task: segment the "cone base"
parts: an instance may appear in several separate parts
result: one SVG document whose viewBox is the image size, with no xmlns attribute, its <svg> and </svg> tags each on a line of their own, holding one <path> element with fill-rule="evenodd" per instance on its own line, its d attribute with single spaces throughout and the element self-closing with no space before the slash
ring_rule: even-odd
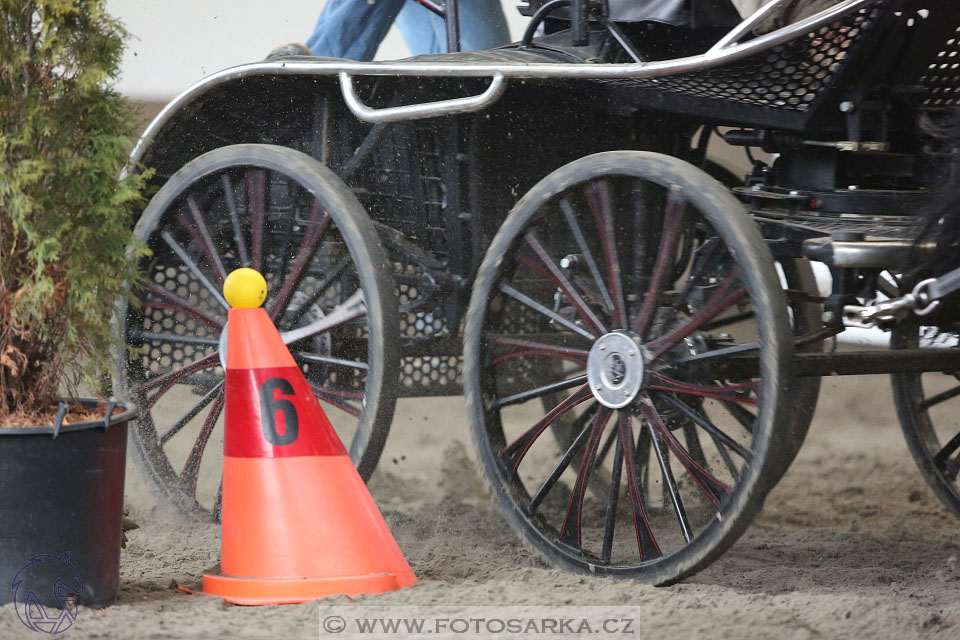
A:
<svg viewBox="0 0 960 640">
<path fill-rule="evenodd" d="M 247 578 L 205 573 L 203 577 L 203 594 L 221 597 L 234 604 L 249 605 L 289 604 L 307 602 L 334 595 L 356 596 L 362 594 L 380 593 L 401 589 L 400 583 L 394 574 L 374 574 L 362 576 L 350 576 L 334 578 Z"/>
</svg>

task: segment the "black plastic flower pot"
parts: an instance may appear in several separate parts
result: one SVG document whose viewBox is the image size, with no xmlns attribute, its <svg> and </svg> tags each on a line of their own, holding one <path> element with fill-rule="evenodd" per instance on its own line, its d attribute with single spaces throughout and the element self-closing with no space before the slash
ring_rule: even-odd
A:
<svg viewBox="0 0 960 640">
<path fill-rule="evenodd" d="M 111 402 L 110 418 L 89 422 L 43 427 L 0 428 L 0 605 L 16 601 L 19 606 L 37 602 L 45 607 L 105 606 L 115 599 L 119 584 L 119 569 L 127 436 L 127 425 L 137 414 L 136 406 Z M 97 400 L 82 399 L 85 408 L 95 409 L 101 404 Z"/>
</svg>

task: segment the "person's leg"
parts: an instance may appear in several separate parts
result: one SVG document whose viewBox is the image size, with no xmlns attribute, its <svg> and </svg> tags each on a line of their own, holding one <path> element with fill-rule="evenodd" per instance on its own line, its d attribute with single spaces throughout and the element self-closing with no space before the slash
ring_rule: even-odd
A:
<svg viewBox="0 0 960 640">
<path fill-rule="evenodd" d="M 490 49 L 510 43 L 510 35 L 506 18 L 503 11 L 501 0 L 462 0 L 459 4 L 461 39 L 461 49 L 465 51 Z"/>
<path fill-rule="evenodd" d="M 396 19 L 395 23 L 403 36 L 411 55 L 431 54 L 440 53 L 447 51 L 445 25 L 444 20 L 413 0 L 407 0 Z"/>
<path fill-rule="evenodd" d="M 460 0 L 458 7 L 460 16 L 461 49 L 465 51 L 490 49 L 510 42 L 510 36 L 500 0 Z M 397 17 L 396 23 L 413 55 L 447 52 L 445 21 L 412 0 L 408 1 Z"/>
<path fill-rule="evenodd" d="M 379 46 L 406 0 L 328 0 L 321 12 L 313 32 L 305 44 L 315 56 L 325 56 L 367 61 L 373 58 Z"/>
</svg>

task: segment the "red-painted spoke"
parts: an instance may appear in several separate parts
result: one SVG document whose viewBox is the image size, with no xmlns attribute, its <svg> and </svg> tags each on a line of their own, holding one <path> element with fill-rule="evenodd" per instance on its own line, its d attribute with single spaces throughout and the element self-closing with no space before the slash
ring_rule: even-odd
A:
<svg viewBox="0 0 960 640">
<path fill-rule="evenodd" d="M 219 284 L 223 282 L 227 275 L 225 269 L 216 249 L 213 240 L 205 223 L 201 212 L 195 200 L 192 196 L 188 196 L 187 203 L 195 226 L 195 230 L 189 227 L 188 230 L 195 239 L 199 236 L 199 240 L 209 264 L 213 267 L 218 279 Z"/>
<path fill-rule="evenodd" d="M 608 279 L 613 306 L 613 323 L 616 328 L 627 329 L 627 316 L 623 293 L 620 267 L 616 249 L 616 243 L 612 204 L 609 184 L 605 181 L 600 181 L 590 185 L 585 191 L 586 201 L 593 215 L 600 237 Z"/>
<path fill-rule="evenodd" d="M 539 421 L 513 442 L 507 446 L 501 451 L 501 455 L 511 470 L 515 472 L 529 449 L 541 434 L 559 417 L 583 402 L 593 397 L 588 385 L 583 385 L 578 390 L 561 402 L 549 412 Z"/>
<path fill-rule="evenodd" d="M 643 336 L 652 315 L 664 284 L 663 279 L 668 270 L 672 268 L 671 259 L 686 218 L 687 210 L 687 203 L 682 199 L 678 190 L 672 188 L 668 194 L 663 221 L 663 227 L 661 231 L 659 248 L 647 291 L 644 296 L 642 304 L 633 321 L 633 330 Z"/>
<path fill-rule="evenodd" d="M 640 410 L 659 436 L 664 440 L 673 454 L 710 501 L 718 508 L 724 497 L 731 492 L 731 488 L 701 467 L 673 435 L 671 431 L 664 424 L 653 404 L 640 404 Z"/>
<path fill-rule="evenodd" d="M 219 353 L 214 353 L 209 355 L 147 381 L 137 388 L 137 392 L 141 393 L 167 382 L 173 379 L 178 380 L 185 376 L 205 368 L 218 365 L 219 363 Z"/>
<path fill-rule="evenodd" d="M 657 400 L 665 402 L 683 413 L 698 426 L 709 434 L 717 445 L 722 454 L 728 448 L 738 455 L 743 460 L 749 463 L 752 459 L 752 453 L 718 427 L 708 420 L 706 416 L 700 414 L 696 410 L 672 395 L 664 393 L 656 396 Z"/>
<path fill-rule="evenodd" d="M 648 347 L 653 353 L 654 358 L 660 356 L 682 340 L 737 302 L 748 293 L 743 285 L 737 286 L 740 275 L 739 267 L 732 270 L 709 298 L 703 307 L 688 322 L 668 333 L 650 342 Z"/>
<path fill-rule="evenodd" d="M 147 290 L 151 293 L 168 301 L 169 304 L 160 303 L 147 300 L 141 301 L 141 307 L 168 309 L 180 312 L 196 320 L 213 329 L 222 330 L 223 326 L 223 322 L 218 319 L 195 307 L 186 301 L 163 288 L 157 285 L 153 285 Z"/>
<path fill-rule="evenodd" d="M 603 407 L 596 413 L 588 438 L 563 524 L 560 531 L 560 542 L 581 550 L 581 523 L 583 498 L 586 492 L 590 473 L 593 467 L 592 463 L 607 424 L 612 413 L 610 409 Z"/>
<path fill-rule="evenodd" d="M 638 547 L 641 560 L 647 560 L 654 559 L 662 555 L 646 517 L 646 508 L 643 498 L 643 492 L 638 482 L 634 451 L 634 442 L 630 416 L 621 410 L 618 417 L 618 427 L 620 439 L 619 448 L 622 452 L 623 461 L 626 472 L 628 491 L 631 502 Z"/>
<path fill-rule="evenodd" d="M 215 367 L 219 365 L 219 359 L 199 366 L 193 367 L 188 370 L 184 368 L 179 369 L 179 375 L 169 379 L 165 383 L 157 392 L 146 404 L 143 408 L 144 411 L 150 411 L 153 407 L 165 393 L 188 376 L 203 370 Z M 212 354 L 216 356 L 219 354 Z"/>
<path fill-rule="evenodd" d="M 225 389 L 221 388 L 206 418 L 187 460 L 180 477 L 190 488 L 192 496 L 196 495 L 197 482 L 200 466 L 205 448 L 224 407 L 225 401 Z"/>
<path fill-rule="evenodd" d="M 571 433 L 575 432 L 578 434 L 559 461 L 547 479 L 540 487 L 527 506 L 526 511 L 529 515 L 535 513 L 539 506 L 567 468 L 576 452 L 583 446 L 590 434 L 593 423 L 599 404 L 595 403 L 581 414 L 572 424 Z"/>
<path fill-rule="evenodd" d="M 279 291 L 270 307 L 269 312 L 271 319 L 276 320 L 277 316 L 286 306 L 292 294 L 299 285 L 303 275 L 303 270 L 316 250 L 323 235 L 331 220 L 330 214 L 324 214 L 321 219 L 319 201 L 315 201 L 308 225 L 308 229 L 304 234 L 296 257 Z"/>
<path fill-rule="evenodd" d="M 756 406 L 757 400 L 744 394 L 759 387 L 760 381 L 756 380 L 730 385 L 699 385 L 691 384 L 672 379 L 654 372 L 650 388 L 660 390 L 712 398 L 714 399 Z"/>
<path fill-rule="evenodd" d="M 545 249 L 531 232 L 527 232 L 525 236 L 526 244 L 532 251 L 541 264 L 538 264 L 522 254 L 518 256 L 517 260 L 535 271 L 562 290 L 568 299 L 577 311 L 579 316 L 588 324 L 587 329 L 596 337 L 607 332 L 603 324 L 592 311 L 561 270 L 547 253 Z"/>
<path fill-rule="evenodd" d="M 343 398 L 352 396 L 348 396 L 343 392 L 329 389 L 310 383 L 310 387 L 318 399 L 347 413 L 358 418 L 361 412 L 360 409 L 349 403 Z M 364 394 L 358 394 L 361 399 Z"/>
<path fill-rule="evenodd" d="M 571 348 L 505 337 L 490 338 L 490 344 L 507 347 L 514 347 L 520 350 L 498 356 L 492 361 L 493 365 L 518 357 L 533 356 L 547 356 L 567 360 L 578 364 L 585 365 L 589 351 Z"/>
<path fill-rule="evenodd" d="M 264 170 L 253 170 L 247 172 L 245 176 L 250 217 L 251 235 L 251 267 L 259 272 L 262 267 L 265 205 L 266 176 Z"/>
<path fill-rule="evenodd" d="M 217 384 L 200 399 L 197 403 L 175 422 L 173 426 L 159 437 L 158 441 L 161 446 L 165 444 L 178 433 L 209 404 L 213 401 L 224 385 L 223 380 Z"/>
</svg>

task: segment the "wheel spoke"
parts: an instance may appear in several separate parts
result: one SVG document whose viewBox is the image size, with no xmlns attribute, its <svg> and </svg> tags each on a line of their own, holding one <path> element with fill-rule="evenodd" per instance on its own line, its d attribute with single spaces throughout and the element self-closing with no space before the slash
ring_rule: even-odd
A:
<svg viewBox="0 0 960 640">
<path fill-rule="evenodd" d="M 246 267 L 250 266 L 250 261 L 240 221 L 239 213 L 235 198 L 232 184 L 229 176 L 225 174 L 221 176 L 221 183 L 231 222 L 236 246 L 239 256 L 241 266 Z"/>
<path fill-rule="evenodd" d="M 610 187 L 608 181 L 599 181 L 590 185 L 585 192 L 586 200 L 595 220 L 600 236 L 608 278 L 610 285 L 610 293 L 606 297 L 609 301 L 612 297 L 613 323 L 619 328 L 627 329 L 627 318 L 622 287 L 621 272 L 616 249 L 616 241 Z"/>
<path fill-rule="evenodd" d="M 222 412 L 225 402 L 225 390 L 222 386 L 217 394 L 212 408 L 208 415 L 192 448 L 180 477 L 191 490 L 191 495 L 196 496 L 196 491 L 199 471 L 204 451 L 214 428 Z"/>
<path fill-rule="evenodd" d="M 195 227 L 185 223 L 184 225 L 188 231 L 195 239 L 200 244 L 209 264 L 213 267 L 216 276 L 219 283 L 222 284 L 226 277 L 226 271 L 215 247 L 212 238 L 206 225 L 202 214 L 193 196 L 187 196 L 187 204 Z M 184 224 L 185 222 L 182 217 L 178 216 Z"/>
<path fill-rule="evenodd" d="M 658 357 L 745 296 L 748 292 L 744 286 L 735 286 L 739 281 L 739 268 L 734 268 L 723 281 L 701 309 L 687 322 L 669 333 L 650 342 L 649 347 L 654 353 L 653 357 Z"/>
<path fill-rule="evenodd" d="M 521 436 L 502 450 L 501 455 L 511 470 L 515 473 L 526 453 L 539 436 L 559 417 L 578 405 L 593 397 L 588 386 L 584 385 L 574 393 L 561 402 L 549 412 L 537 423 L 531 427 Z"/>
<path fill-rule="evenodd" d="M 628 491 L 631 501 L 639 553 L 642 560 L 654 559 L 662 555 L 646 517 L 646 506 L 643 497 L 644 493 L 638 481 L 634 455 L 634 445 L 631 418 L 626 412 L 620 412 L 618 419 L 618 427 L 620 438 L 618 449 L 622 454 L 624 467 L 626 468 Z"/>
<path fill-rule="evenodd" d="M 689 524 L 684 506 L 668 459 L 664 453 L 661 442 L 652 424 L 648 421 L 647 426 L 653 447 L 670 500 L 676 514 L 685 541 L 689 543 L 692 538 L 692 531 Z"/>
<path fill-rule="evenodd" d="M 532 515 L 537 509 L 563 473 L 568 467 L 573 457 L 587 439 L 593 426 L 593 420 L 597 412 L 598 404 L 594 404 L 576 419 L 572 428 L 579 431 L 577 435 L 549 476 L 540 487 L 527 506 L 527 512 Z"/>
<path fill-rule="evenodd" d="M 658 394 L 658 398 L 685 414 L 688 418 L 705 431 L 714 439 L 722 443 L 746 462 L 750 462 L 752 458 L 751 453 L 743 447 L 732 438 L 688 405 L 677 398 L 669 394 Z M 723 451 L 724 447 L 718 447 Z"/>
<path fill-rule="evenodd" d="M 174 425 L 159 437 L 159 444 L 162 446 L 168 442 L 207 406 L 216 397 L 223 386 L 224 382 L 220 381 L 209 391 L 192 407 L 174 423 Z"/>
<path fill-rule="evenodd" d="M 185 376 L 205 368 L 219 365 L 219 353 L 214 353 L 200 359 L 161 375 L 145 382 L 137 388 L 137 392 L 141 393 L 159 385 L 168 382 L 172 379 L 175 381 L 181 379 Z"/>
<path fill-rule="evenodd" d="M 491 364 L 495 365 L 512 358 L 530 356 L 547 356 L 567 360 L 579 364 L 585 365 L 589 351 L 571 348 L 506 337 L 494 337 L 489 339 L 491 344 L 508 347 L 514 347 L 519 350 L 497 356 Z"/>
<path fill-rule="evenodd" d="M 215 339 L 201 338 L 193 336 L 137 331 L 130 331 L 127 336 L 134 340 L 147 340 L 171 343 L 188 344 L 210 346 L 219 346 L 219 341 Z"/>
<path fill-rule="evenodd" d="M 245 174 L 251 230 L 251 266 L 254 270 L 261 271 L 263 254 L 263 241 L 265 218 L 265 204 L 266 176 L 264 170 L 251 170 Z"/>
<path fill-rule="evenodd" d="M 166 304 L 149 301 L 141 301 L 141 307 L 168 309 L 180 312 L 206 325 L 211 328 L 219 330 L 223 328 L 223 322 L 195 307 L 186 301 L 157 285 L 153 285 L 148 289 L 151 293 L 169 301 L 171 304 Z"/>
<path fill-rule="evenodd" d="M 491 405 L 491 409 L 497 410 L 510 405 L 522 403 L 534 399 L 542 397 L 549 394 L 568 389 L 580 385 L 584 385 L 587 381 L 587 375 L 581 375 L 575 377 L 514 394 L 503 398 L 496 401 Z"/>
<path fill-rule="evenodd" d="M 500 291 L 521 303 L 549 318 L 553 321 L 579 334 L 592 342 L 598 337 L 587 331 L 550 310 L 514 288 L 503 283 L 499 287 Z"/>
<path fill-rule="evenodd" d="M 561 211 L 581 251 L 585 261 L 608 309 L 614 309 L 614 304 L 606 287 L 603 281 L 595 260 L 578 223 L 572 207 L 566 199 L 562 199 L 559 203 Z"/>
<path fill-rule="evenodd" d="M 746 431 L 752 434 L 756 420 L 756 416 L 740 404 L 733 402 L 727 402 L 725 401 L 720 403 L 728 413 L 737 420 Z"/>
<path fill-rule="evenodd" d="M 620 438 L 617 437 L 610 485 L 605 515 L 603 544 L 601 554 L 601 563 L 610 564 L 612 549 L 622 473 L 623 457 L 623 450 Z M 618 428 L 614 431 L 619 435 L 619 422 L 620 418 L 618 415 Z"/>
<path fill-rule="evenodd" d="M 934 456 L 934 461 L 937 466 L 942 469 L 947 469 L 949 463 L 950 457 L 960 449 L 960 431 Z M 948 475 L 952 475 L 951 480 L 957 481 L 957 469 L 949 469 Z"/>
<path fill-rule="evenodd" d="M 650 388 L 660 390 L 699 396 L 756 406 L 758 402 L 746 394 L 761 384 L 757 380 L 731 385 L 696 385 L 678 381 L 659 374 L 653 373 Z"/>
<path fill-rule="evenodd" d="M 659 436 L 666 442 L 669 448 L 694 481 L 701 489 L 707 498 L 718 508 L 723 499 L 732 489 L 700 466 L 696 462 L 673 435 L 671 431 L 664 425 L 655 407 L 650 403 L 640 404 L 640 410 Z"/>
<path fill-rule="evenodd" d="M 327 213 L 320 217 L 320 211 L 319 202 L 315 202 L 308 225 L 310 229 L 303 237 L 296 257 L 291 268 L 269 310 L 270 318 L 275 321 L 278 314 L 283 310 L 293 293 L 301 283 L 305 267 L 316 250 L 325 231 L 332 219 Z"/>
<path fill-rule="evenodd" d="M 350 256 L 343 257 L 329 272 L 326 272 L 326 276 L 316 287 L 311 295 L 303 302 L 299 306 L 288 324 L 292 327 L 296 326 L 313 305 L 319 301 L 325 291 L 337 280 L 344 268 L 352 263 Z"/>
<path fill-rule="evenodd" d="M 339 392 L 335 392 L 310 382 L 309 385 L 318 399 L 347 413 L 355 417 L 360 415 L 361 409 L 346 401 Z"/>
<path fill-rule="evenodd" d="M 681 198 L 679 190 L 671 187 L 667 200 L 664 216 L 659 248 L 648 287 L 643 299 L 641 306 L 634 319 L 633 330 L 643 336 L 659 298 L 661 291 L 665 284 L 663 280 L 670 266 L 670 258 L 675 248 L 686 217 L 687 206 L 685 201 Z"/>
<path fill-rule="evenodd" d="M 225 310 L 230 308 L 228 304 L 217 287 L 212 284 L 186 252 L 176 241 L 168 231 L 162 231 L 161 236 L 165 242 L 203 285 L 213 297 Z"/>
<path fill-rule="evenodd" d="M 349 368 L 366 370 L 370 367 L 364 362 L 313 354 L 302 351 L 292 351 L 293 358 L 302 363 L 314 363 L 334 365 Z"/>
<path fill-rule="evenodd" d="M 329 330 L 339 325 L 359 317 L 367 315 L 362 290 L 358 289 L 348 298 L 323 317 L 318 319 L 313 322 L 293 330 L 282 332 L 281 336 L 285 344 L 291 344 L 303 339 Z"/>
<path fill-rule="evenodd" d="M 555 263 L 532 232 L 526 232 L 525 237 L 526 245 L 531 249 L 539 264 L 522 254 L 518 256 L 517 261 L 532 269 L 561 290 L 574 307 L 579 315 L 588 326 L 588 330 L 596 337 L 606 333 L 606 328 L 589 307 L 560 268 Z"/>
<path fill-rule="evenodd" d="M 592 423 L 588 439 L 562 527 L 561 526 L 559 541 L 577 549 L 581 549 L 581 523 L 583 498 L 586 492 L 593 459 L 599 446 L 603 432 L 613 412 L 605 407 L 601 407 L 597 412 Z"/>
<path fill-rule="evenodd" d="M 960 385 L 949 390 L 937 394 L 919 403 L 917 407 L 919 411 L 925 411 L 934 406 L 941 403 L 956 397 L 960 395 Z"/>
</svg>

